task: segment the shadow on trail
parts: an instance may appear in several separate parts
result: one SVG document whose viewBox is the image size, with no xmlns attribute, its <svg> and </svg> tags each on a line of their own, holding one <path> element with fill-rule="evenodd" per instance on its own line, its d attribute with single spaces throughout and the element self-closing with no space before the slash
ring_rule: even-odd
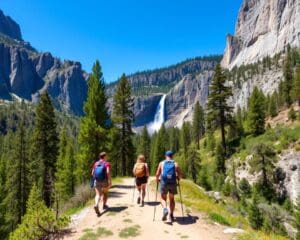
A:
<svg viewBox="0 0 300 240">
<path fill-rule="evenodd" d="M 145 204 L 149 206 L 156 206 L 160 205 L 160 202 L 156 201 L 148 201 L 150 202 L 145 201 Z"/>
<path fill-rule="evenodd" d="M 136 186 L 130 185 L 114 185 L 110 188 L 115 189 L 113 188 L 124 189 L 132 189 Z"/>
<path fill-rule="evenodd" d="M 122 197 L 125 193 L 126 195 L 126 193 L 115 191 L 109 191 L 109 198 L 119 198 Z"/>
<path fill-rule="evenodd" d="M 118 207 L 110 207 L 106 210 L 102 212 L 101 212 L 100 216 L 97 217 L 99 217 L 107 213 L 119 213 L 127 209 L 129 207 L 125 206 L 120 206 Z"/>
<path fill-rule="evenodd" d="M 191 216 L 189 213 L 187 216 L 181 217 L 175 217 L 175 222 L 176 222 L 181 225 L 186 225 L 195 224 L 199 219 L 199 217 L 197 216 Z"/>
</svg>

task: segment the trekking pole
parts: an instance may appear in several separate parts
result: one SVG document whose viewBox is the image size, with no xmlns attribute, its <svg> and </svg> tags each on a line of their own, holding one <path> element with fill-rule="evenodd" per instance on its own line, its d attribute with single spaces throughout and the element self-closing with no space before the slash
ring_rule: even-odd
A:
<svg viewBox="0 0 300 240">
<path fill-rule="evenodd" d="M 158 184 L 159 184 L 157 180 L 156 188 L 155 201 L 154 206 L 154 210 L 153 221 L 155 221 L 156 207 L 157 198 L 158 188 Z"/>
<path fill-rule="evenodd" d="M 136 184 L 136 180 L 134 177 L 133 190 L 132 203 L 134 203 L 135 187 L 136 189 L 135 182 Z"/>
<path fill-rule="evenodd" d="M 180 184 L 178 179 L 178 184 L 180 199 L 181 204 L 182 216 L 184 222 L 184 213 L 183 208 L 182 197 Z"/>
</svg>

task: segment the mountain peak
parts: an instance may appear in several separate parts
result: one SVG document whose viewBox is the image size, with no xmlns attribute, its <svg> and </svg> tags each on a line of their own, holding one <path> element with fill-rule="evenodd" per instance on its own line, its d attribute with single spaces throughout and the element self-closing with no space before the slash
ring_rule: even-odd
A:
<svg viewBox="0 0 300 240">
<path fill-rule="evenodd" d="M 9 37 L 17 40 L 22 41 L 22 38 L 20 26 L 10 17 L 5 15 L 1 9 L 0 10 L 0 33 L 1 33 Z"/>
</svg>

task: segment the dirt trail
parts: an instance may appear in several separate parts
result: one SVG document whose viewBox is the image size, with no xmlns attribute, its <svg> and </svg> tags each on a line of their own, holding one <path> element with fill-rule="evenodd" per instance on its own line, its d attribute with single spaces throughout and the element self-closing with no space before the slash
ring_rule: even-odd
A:
<svg viewBox="0 0 300 240">
<path fill-rule="evenodd" d="M 93 206 L 84 209 L 78 214 L 73 216 L 71 227 L 72 233 L 63 239 L 78 240 L 86 233 L 87 229 L 92 229 L 95 233 L 99 227 L 102 227 L 113 232 L 113 235 L 106 238 L 102 236 L 101 239 L 120 239 L 119 234 L 122 229 L 136 225 L 142 226 L 139 230 L 139 235 L 134 238 L 137 239 L 151 240 L 158 239 L 184 239 L 207 240 L 214 239 L 227 240 L 232 239 L 233 235 L 223 233 L 225 227 L 212 223 L 207 222 L 200 213 L 192 212 L 188 215 L 185 215 L 184 220 L 181 216 L 181 210 L 180 205 L 178 202 L 174 214 L 177 218 L 173 224 L 167 223 L 161 221 L 162 210 L 160 205 L 156 205 L 156 220 L 153 221 L 154 206 L 155 193 L 152 189 L 149 195 L 150 202 L 147 202 L 147 194 L 145 200 L 145 206 L 141 207 L 136 204 L 137 191 L 135 191 L 135 196 L 134 203 L 132 202 L 133 190 L 132 186 L 133 184 L 133 179 L 125 179 L 122 183 L 113 187 L 110 191 L 110 197 L 108 203 L 110 208 L 107 212 L 103 212 L 100 217 L 96 216 Z M 126 239 L 132 239 L 135 237 L 130 237 Z"/>
</svg>

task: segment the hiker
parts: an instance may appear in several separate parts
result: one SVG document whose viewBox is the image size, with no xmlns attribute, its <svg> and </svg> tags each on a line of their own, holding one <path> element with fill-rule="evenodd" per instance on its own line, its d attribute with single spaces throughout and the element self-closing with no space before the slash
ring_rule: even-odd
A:
<svg viewBox="0 0 300 240">
<path fill-rule="evenodd" d="M 133 169 L 133 173 L 135 177 L 135 181 L 137 189 L 139 193 L 139 195 L 137 200 L 137 204 L 140 204 L 141 202 L 141 207 L 145 206 L 144 205 L 144 200 L 146 193 L 146 187 L 148 180 L 149 174 L 149 170 L 147 162 L 146 164 L 145 156 L 143 155 L 139 155 Z"/>
<path fill-rule="evenodd" d="M 101 201 L 101 196 L 103 196 L 103 210 L 107 210 L 108 208 L 107 201 L 108 195 L 108 191 L 109 189 L 112 185 L 110 171 L 110 164 L 107 160 L 107 155 L 104 151 L 99 154 L 100 159 L 96 162 L 94 164 L 92 171 L 92 175 L 95 180 L 94 185 L 96 194 L 95 198 L 95 202 L 94 209 L 97 215 L 100 215 L 99 205 L 100 199 Z"/>
<path fill-rule="evenodd" d="M 159 163 L 159 165 L 156 173 L 156 177 L 157 183 L 160 182 L 161 203 L 163 208 L 163 216 L 161 220 L 166 221 L 169 212 L 167 206 L 167 196 L 169 193 L 170 209 L 170 221 L 173 223 L 174 219 L 175 199 L 174 198 L 177 193 L 177 180 L 179 181 L 182 176 L 181 170 L 180 169 L 178 165 L 173 159 L 173 152 L 168 150 L 165 154 L 165 160 Z"/>
</svg>

